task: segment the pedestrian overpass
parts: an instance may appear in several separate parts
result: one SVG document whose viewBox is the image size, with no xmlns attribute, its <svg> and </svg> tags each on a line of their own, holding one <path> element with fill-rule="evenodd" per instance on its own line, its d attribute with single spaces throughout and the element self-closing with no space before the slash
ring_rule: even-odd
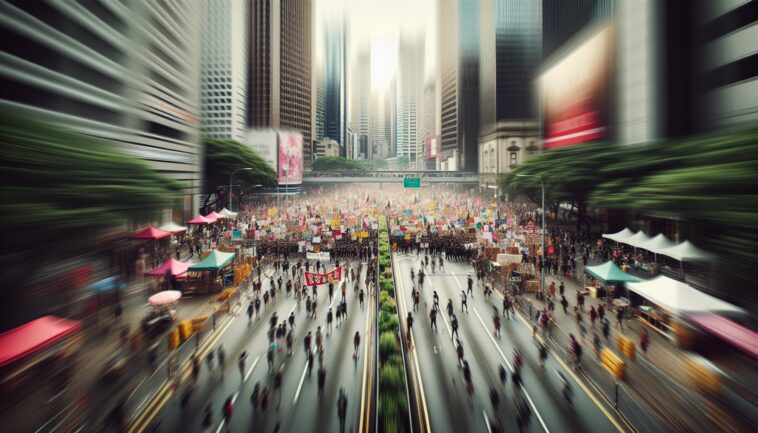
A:
<svg viewBox="0 0 758 433">
<path fill-rule="evenodd" d="M 304 185 L 316 185 L 346 183 L 403 183 L 403 179 L 408 178 L 420 178 L 423 183 L 436 184 L 467 184 L 476 185 L 480 182 L 478 173 L 470 172 L 444 171 L 399 171 L 337 171 L 329 172 L 305 171 L 302 181 Z"/>
</svg>

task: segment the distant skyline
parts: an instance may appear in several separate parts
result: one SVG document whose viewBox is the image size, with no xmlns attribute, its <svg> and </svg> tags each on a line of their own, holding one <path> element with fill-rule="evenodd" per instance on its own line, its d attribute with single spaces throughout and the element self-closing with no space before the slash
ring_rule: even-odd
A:
<svg viewBox="0 0 758 433">
<path fill-rule="evenodd" d="M 341 26 L 341 20 L 345 15 L 349 21 L 349 39 L 350 55 L 348 64 L 352 64 L 361 46 L 371 46 L 371 72 L 372 90 L 384 90 L 397 72 L 397 63 L 399 39 L 401 35 L 415 38 L 423 33 L 425 44 L 425 59 L 424 78 L 434 77 L 436 62 L 436 19 L 436 0 L 387 0 L 380 2 L 372 0 L 315 0 L 315 20 L 314 24 L 315 34 L 314 58 L 316 62 L 323 62 L 324 56 L 323 38 L 326 27 Z"/>
</svg>

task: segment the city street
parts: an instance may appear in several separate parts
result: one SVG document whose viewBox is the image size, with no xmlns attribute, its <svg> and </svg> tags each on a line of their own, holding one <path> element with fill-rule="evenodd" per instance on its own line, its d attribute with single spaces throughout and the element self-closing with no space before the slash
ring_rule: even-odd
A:
<svg viewBox="0 0 758 433">
<path fill-rule="evenodd" d="M 337 398 L 340 389 L 345 389 L 348 403 L 345 431 L 358 431 L 360 421 L 366 422 L 368 400 L 362 400 L 372 396 L 364 382 L 368 382 L 373 360 L 372 341 L 368 339 L 374 304 L 369 296 L 362 308 L 352 289 L 347 292 L 348 319 L 340 324 L 335 321 L 331 333 L 327 332 L 326 316 L 329 309 L 335 309 L 341 297 L 336 290 L 331 302 L 325 285 L 318 288 L 316 320 L 306 317 L 304 300 L 298 303 L 293 296 L 282 295 L 249 324 L 245 313 L 246 299 L 226 327 L 221 328 L 211 347 L 215 354 L 212 371 L 207 370 L 206 352 L 201 352 L 202 364 L 196 389 L 186 407 L 181 406 L 182 395 L 192 381 L 187 375 L 176 393 L 169 393 L 146 417 L 144 421 L 136 423 L 129 432 L 142 432 L 201 431 L 206 409 L 210 405 L 213 432 L 236 431 L 302 431 L 304 425 L 318 426 L 323 431 L 338 431 Z M 280 347 L 276 353 L 273 368 L 269 369 L 267 361 L 268 338 L 266 334 L 272 314 L 276 313 L 280 323 L 295 312 L 295 339 L 292 356 L 288 356 L 286 347 Z M 317 374 L 319 367 L 318 354 L 314 355 L 315 366 L 309 368 L 302 341 L 308 332 L 312 333 L 314 342 L 312 346 L 315 354 L 315 337 L 317 326 L 321 326 L 324 333 L 323 369 L 327 370 L 323 396 L 318 395 Z M 256 384 L 270 390 L 269 406 L 265 411 L 259 407 L 255 411 L 251 404 L 251 395 Z M 224 403 L 230 397 L 234 404 L 233 415 L 226 421 L 223 416 Z M 358 358 L 353 358 L 353 338 L 356 331 L 360 332 L 361 340 Z M 274 374 L 281 367 L 283 371 L 281 390 L 274 389 Z M 243 351 L 249 353 L 242 376 L 238 367 L 238 357 Z M 218 365 L 218 350 L 221 346 L 226 354 L 224 375 Z M 264 278 L 264 288 L 268 284 Z"/>
<path fill-rule="evenodd" d="M 758 291 L 754 289 L 758 235 L 758 0 L 340 0 L 38 1 L 0 0 L 0 30 L 3 34 L 0 109 L 3 247 L 0 254 L 0 433 L 758 433 Z"/>
<path fill-rule="evenodd" d="M 528 431 L 563 432 L 585 431 L 596 432 L 631 431 L 601 400 L 589 393 L 587 388 L 567 366 L 565 361 L 551 352 L 544 368 L 540 367 L 537 348 L 532 339 L 530 327 L 519 312 L 509 320 L 502 318 L 502 337 L 493 336 L 493 306 L 502 314 L 502 299 L 497 293 L 485 300 L 482 289 L 475 281 L 473 298 L 468 296 L 468 312 L 461 312 L 461 292 L 467 290 L 467 277 L 475 274 L 470 264 L 447 261 L 443 272 L 432 273 L 430 268 L 425 269 L 427 278 L 421 291 L 422 301 L 414 312 L 412 362 L 410 367 L 422 380 L 422 419 L 432 432 L 488 431 L 499 417 L 503 431 L 517 431 L 514 397 L 517 393 L 510 377 L 504 387 L 499 381 L 498 366 L 503 365 L 510 374 L 513 369 L 514 349 L 518 348 L 523 358 L 523 389 L 521 393 L 531 409 L 532 417 Z M 395 259 L 397 274 L 400 312 L 403 318 L 412 310 L 410 269 L 419 270 L 420 262 L 415 254 L 398 254 Z M 462 372 L 458 365 L 455 343 L 446 309 L 449 298 L 453 300 L 454 310 L 460 324 L 458 332 L 464 349 L 464 357 L 471 367 L 474 392 L 473 407 L 468 400 Z M 428 315 L 433 303 L 433 291 L 437 291 L 441 309 L 437 321 L 439 332 L 432 332 Z M 562 386 L 558 371 L 568 378 L 573 394 L 572 409 L 562 397 Z M 500 398 L 498 409 L 494 411 L 490 398 L 490 387 L 495 387 Z"/>
</svg>

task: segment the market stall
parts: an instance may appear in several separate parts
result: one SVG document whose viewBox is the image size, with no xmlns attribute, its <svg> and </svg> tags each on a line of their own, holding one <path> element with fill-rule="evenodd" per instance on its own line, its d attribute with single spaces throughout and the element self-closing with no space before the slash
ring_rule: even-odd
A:
<svg viewBox="0 0 758 433">
<path fill-rule="evenodd" d="M 200 278 L 198 278 L 199 288 L 209 292 L 212 291 L 220 291 L 224 288 L 226 279 L 226 274 L 224 270 L 232 261 L 236 254 L 233 252 L 222 252 L 217 250 L 213 250 L 199 262 L 188 268 L 188 272 L 201 273 Z M 233 273 L 229 271 L 230 278 L 233 282 Z"/>
<path fill-rule="evenodd" d="M 612 261 L 609 261 L 600 265 L 592 266 L 586 266 L 584 269 L 586 274 L 588 274 L 607 288 L 609 297 L 614 290 L 614 286 L 627 282 L 636 282 L 638 279 L 624 272 Z M 604 287 L 599 287 L 594 284 L 588 285 L 583 285 L 585 293 L 595 298 L 602 296 Z"/>
<path fill-rule="evenodd" d="M 199 214 L 196 217 L 188 221 L 187 222 L 188 225 L 206 225 L 214 223 L 217 220 L 215 219 L 208 218 Z"/>
<path fill-rule="evenodd" d="M 225 217 L 234 219 L 237 218 L 238 214 L 238 212 L 234 212 L 229 210 L 225 208 L 223 208 L 219 213 L 219 214 L 224 216 Z"/>
<path fill-rule="evenodd" d="M 603 234 L 602 237 L 608 239 L 619 242 L 634 235 L 636 233 L 631 230 L 627 228 L 625 228 L 617 233 L 609 234 Z"/>
<path fill-rule="evenodd" d="M 676 322 L 686 315 L 696 313 L 713 312 L 728 316 L 745 317 L 747 313 L 742 309 L 696 289 L 684 283 L 665 276 L 660 276 L 653 279 L 641 282 L 626 284 L 627 288 L 638 295 L 641 300 L 639 304 L 640 320 L 667 335 L 679 335 Z M 634 299 L 632 304 L 637 304 Z"/>
<path fill-rule="evenodd" d="M 178 225 L 172 221 L 169 222 L 164 224 L 159 227 L 159 229 L 165 231 L 169 232 L 173 234 L 179 233 L 187 230 L 187 227 Z"/>
<path fill-rule="evenodd" d="M 163 230 L 150 226 L 136 233 L 131 236 L 132 239 L 151 240 L 158 240 L 172 235 L 172 232 Z"/>
</svg>

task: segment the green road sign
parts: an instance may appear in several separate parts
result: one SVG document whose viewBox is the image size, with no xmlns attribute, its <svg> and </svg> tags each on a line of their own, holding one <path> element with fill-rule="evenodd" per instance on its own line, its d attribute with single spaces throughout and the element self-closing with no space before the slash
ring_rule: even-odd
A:
<svg viewBox="0 0 758 433">
<path fill-rule="evenodd" d="M 421 182 L 420 178 L 404 178 L 404 188 L 420 188 L 421 186 Z"/>
</svg>

